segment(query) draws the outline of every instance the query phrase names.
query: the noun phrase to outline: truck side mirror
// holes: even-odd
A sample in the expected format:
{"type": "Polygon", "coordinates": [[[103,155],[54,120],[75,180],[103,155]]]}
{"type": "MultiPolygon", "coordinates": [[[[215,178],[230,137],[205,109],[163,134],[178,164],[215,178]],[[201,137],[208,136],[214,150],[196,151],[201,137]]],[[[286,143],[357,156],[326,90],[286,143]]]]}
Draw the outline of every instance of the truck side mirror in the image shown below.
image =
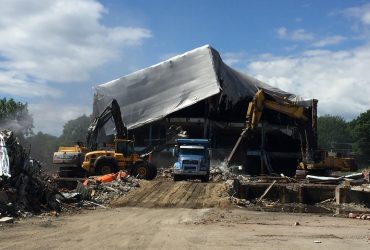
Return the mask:
{"type": "Polygon", "coordinates": [[[172,156],[175,157],[178,155],[178,146],[175,146],[172,150],[172,156]]]}

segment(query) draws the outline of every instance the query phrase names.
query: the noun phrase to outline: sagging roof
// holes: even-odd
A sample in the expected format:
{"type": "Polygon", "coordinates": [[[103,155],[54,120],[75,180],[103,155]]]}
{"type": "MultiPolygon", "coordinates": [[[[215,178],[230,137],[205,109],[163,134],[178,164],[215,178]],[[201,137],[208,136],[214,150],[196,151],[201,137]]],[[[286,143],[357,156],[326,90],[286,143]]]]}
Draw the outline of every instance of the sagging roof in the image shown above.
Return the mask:
{"type": "Polygon", "coordinates": [[[296,100],[297,96],[274,87],[234,70],[223,62],[218,52],[208,45],[206,45],[177,56],[147,68],[135,72],[115,80],[99,85],[95,87],[94,104],[93,114],[96,115],[103,111],[106,106],[114,99],[117,100],[121,108],[123,119],[129,130],[152,122],[161,119],[174,112],[185,108],[210,97],[221,93],[225,97],[227,101],[234,104],[240,100],[248,97],[252,98],[259,88],[272,96],[284,97],[292,100],[296,100]]]}

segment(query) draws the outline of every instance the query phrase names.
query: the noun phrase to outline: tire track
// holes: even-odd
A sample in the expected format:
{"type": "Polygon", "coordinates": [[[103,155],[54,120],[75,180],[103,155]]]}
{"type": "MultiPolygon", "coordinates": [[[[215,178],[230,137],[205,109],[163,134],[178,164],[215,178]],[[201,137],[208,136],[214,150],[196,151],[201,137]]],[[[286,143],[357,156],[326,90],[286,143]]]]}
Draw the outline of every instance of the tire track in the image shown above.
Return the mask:
{"type": "Polygon", "coordinates": [[[229,204],[227,198],[224,194],[226,193],[224,183],[210,183],[188,182],[183,181],[179,182],[175,182],[167,180],[158,180],[148,181],[142,180],[140,183],[140,187],[132,191],[126,196],[119,198],[112,203],[113,206],[131,206],[157,208],[168,208],[172,207],[181,208],[203,208],[220,206],[221,203],[225,208],[225,204],[229,204]]]}

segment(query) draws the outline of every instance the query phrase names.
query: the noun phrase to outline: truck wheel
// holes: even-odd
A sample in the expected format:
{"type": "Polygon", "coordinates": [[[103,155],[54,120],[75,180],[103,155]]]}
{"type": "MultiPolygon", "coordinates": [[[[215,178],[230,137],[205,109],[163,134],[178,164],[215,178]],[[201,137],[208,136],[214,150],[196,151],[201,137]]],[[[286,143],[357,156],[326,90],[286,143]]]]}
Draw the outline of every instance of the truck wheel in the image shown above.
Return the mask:
{"type": "Polygon", "coordinates": [[[107,161],[103,161],[98,164],[96,172],[97,174],[104,175],[117,172],[117,167],[113,162],[107,161]]]}
{"type": "Polygon", "coordinates": [[[153,180],[157,175],[157,169],[155,165],[149,163],[149,173],[148,180],[153,180]]]}
{"type": "Polygon", "coordinates": [[[201,176],[201,182],[208,182],[209,180],[209,175],[204,175],[206,176],[201,176]]]}
{"type": "Polygon", "coordinates": [[[149,168],[146,164],[142,163],[137,165],[134,167],[134,176],[135,176],[140,179],[149,179],[149,168]]]}
{"type": "Polygon", "coordinates": [[[173,178],[175,182],[183,180],[181,179],[183,178],[179,175],[174,175],[173,178]]]}

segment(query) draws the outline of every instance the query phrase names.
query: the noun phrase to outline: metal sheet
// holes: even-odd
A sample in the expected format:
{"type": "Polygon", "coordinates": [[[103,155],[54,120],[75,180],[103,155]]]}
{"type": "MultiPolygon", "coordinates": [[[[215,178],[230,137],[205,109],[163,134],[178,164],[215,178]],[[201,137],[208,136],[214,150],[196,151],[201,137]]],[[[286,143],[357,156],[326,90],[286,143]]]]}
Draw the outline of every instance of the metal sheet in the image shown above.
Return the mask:
{"type": "MultiPolygon", "coordinates": [[[[97,115],[111,102],[113,98],[117,100],[121,108],[123,119],[128,129],[135,128],[162,118],[169,114],[187,107],[221,92],[226,97],[228,101],[234,104],[242,98],[249,97],[253,97],[259,87],[263,89],[268,93],[293,100],[297,97],[292,94],[273,87],[237,71],[224,64],[218,52],[209,46],[206,45],[147,68],[133,73],[115,80],[96,86],[95,90],[93,115],[97,115]]],[[[113,127],[112,124],[106,126],[106,133],[111,135],[113,127]]]]}

